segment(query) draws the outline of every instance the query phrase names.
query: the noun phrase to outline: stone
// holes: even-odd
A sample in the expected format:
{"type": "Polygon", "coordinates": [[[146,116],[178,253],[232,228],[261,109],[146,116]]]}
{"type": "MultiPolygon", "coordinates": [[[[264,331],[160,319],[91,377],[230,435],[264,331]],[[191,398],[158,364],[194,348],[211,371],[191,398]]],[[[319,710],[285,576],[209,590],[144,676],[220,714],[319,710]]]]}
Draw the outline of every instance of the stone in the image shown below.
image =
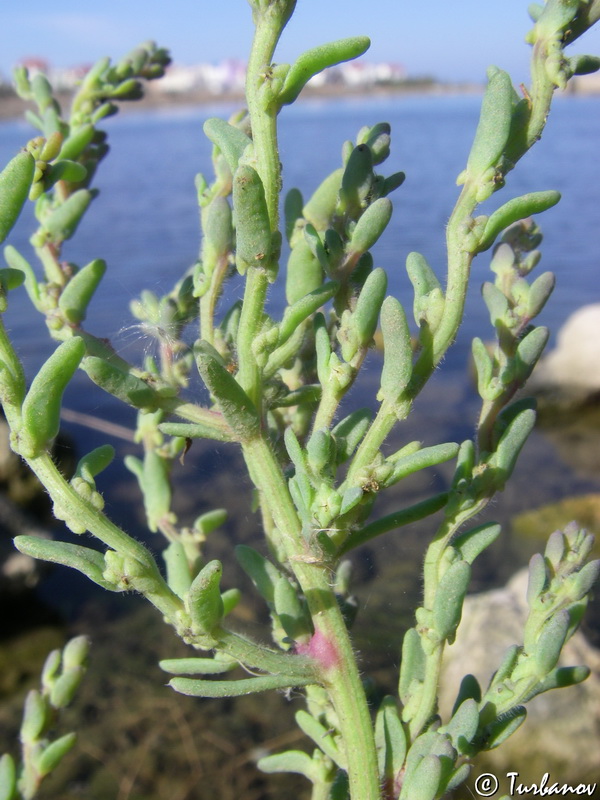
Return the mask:
{"type": "Polygon", "coordinates": [[[46,538],[50,538],[50,533],[13,502],[4,493],[0,492],[0,595],[15,595],[33,588],[37,583],[43,571],[48,568],[46,564],[18,552],[15,548],[12,540],[14,536],[22,534],[46,538]]]}
{"type": "Polygon", "coordinates": [[[569,317],[558,333],[556,348],[540,360],[526,388],[540,397],[543,402],[560,409],[587,404],[600,398],[600,302],[581,307],[569,317]]]}
{"type": "MultiPolygon", "coordinates": [[[[546,771],[554,781],[578,784],[582,781],[600,781],[600,651],[591,645],[580,631],[576,631],[563,649],[560,665],[587,665],[592,671],[587,680],[575,686],[551,691],[537,696],[527,704],[528,716],[521,728],[498,748],[482,754],[476,758],[473,776],[489,771],[500,777],[517,770],[520,782],[539,782],[546,771]]],[[[505,587],[467,597],[456,641],[445,651],[440,692],[440,710],[443,721],[448,719],[464,674],[474,674],[484,690],[508,646],[521,643],[527,611],[526,593],[529,572],[525,569],[518,572],[505,587]]]]}

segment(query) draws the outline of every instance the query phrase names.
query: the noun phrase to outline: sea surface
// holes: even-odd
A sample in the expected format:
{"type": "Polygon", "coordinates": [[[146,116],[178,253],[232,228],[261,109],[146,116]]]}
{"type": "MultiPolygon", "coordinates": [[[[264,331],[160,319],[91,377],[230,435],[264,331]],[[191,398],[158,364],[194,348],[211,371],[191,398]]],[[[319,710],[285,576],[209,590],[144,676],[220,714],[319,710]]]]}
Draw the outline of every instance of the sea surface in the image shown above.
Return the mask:
{"type": "MultiPolygon", "coordinates": [[[[111,151],[96,175],[95,186],[101,191],[73,239],[64,246],[64,257],[82,266],[93,258],[104,258],[110,267],[87,322],[90,329],[113,338],[130,322],[128,304],[145,286],[157,292],[166,291],[195,259],[200,245],[194,178],[199,171],[211,177],[210,145],[201,128],[207,117],[230,115],[235,105],[123,113],[105,121],[111,151]]],[[[407,181],[392,196],[395,208],[394,220],[374,250],[375,264],[388,270],[391,291],[412,304],[404,266],[407,253],[415,249],[425,255],[441,277],[444,273],[444,228],[458,194],[455,179],[464,166],[478,118],[480,97],[476,95],[426,95],[306,101],[281,113],[280,147],[285,191],[298,186],[306,199],[330,171],[340,166],[342,142],[354,139],[360,127],[387,120],[392,126],[392,152],[388,160],[377,169],[385,175],[402,169],[407,181]]],[[[600,296],[597,273],[600,256],[597,244],[600,122],[600,101],[594,97],[557,97],[541,142],[528,153],[508,177],[506,188],[492,197],[480,210],[488,213],[509,198],[530,191],[557,189],[562,193],[561,203],[538,218],[544,233],[543,258],[538,270],[553,270],[557,276],[557,289],[542,318],[555,331],[578,306],[600,296]]],[[[478,295],[481,283],[488,278],[489,252],[475,261],[471,297],[457,350],[475,334],[486,336],[487,315],[478,295]]],[[[22,121],[0,122],[0,163],[4,164],[36,132],[22,121]]],[[[13,331],[29,355],[35,353],[40,337],[19,297],[11,302],[14,313],[13,331]]],[[[28,208],[9,241],[27,254],[32,215],[28,208]]]]}
{"type": "MultiPolygon", "coordinates": [[[[91,306],[86,325],[91,332],[110,339],[117,350],[133,362],[152,346],[140,334],[127,306],[144,288],[165,294],[197,257],[200,240],[194,178],[199,171],[211,176],[211,146],[201,130],[204,120],[212,116],[228,117],[237,107],[215,106],[128,112],[106,121],[111,151],[94,180],[100,192],[75,236],[64,248],[64,257],[82,266],[94,258],[105,258],[108,272],[91,306]]],[[[442,278],[445,268],[444,231],[458,192],[455,181],[464,166],[478,118],[480,97],[471,95],[308,100],[282,112],[280,136],[284,191],[297,186],[307,199],[325,176],[340,165],[342,142],[355,139],[360,127],[387,120],[392,126],[392,150],[389,159],[377,169],[386,175],[399,170],[406,172],[405,184],[393,194],[394,219],[373,251],[376,265],[388,270],[390,291],[402,300],[410,314],[412,294],[404,267],[407,253],[421,251],[442,278]]],[[[568,96],[556,99],[543,139],[508,176],[507,186],[481,208],[487,213],[511,197],[530,191],[557,189],[562,193],[561,203],[538,218],[544,232],[540,270],[552,270],[557,276],[557,289],[540,318],[552,330],[551,346],[559,326],[581,305],[600,300],[598,228],[600,224],[600,99],[568,96]]],[[[464,323],[457,340],[399,437],[401,443],[417,437],[428,443],[470,437],[476,424],[478,401],[468,374],[471,337],[492,338],[493,332],[480,292],[482,282],[491,278],[488,253],[476,258],[464,323]]],[[[503,518],[536,504],[599,488],[598,476],[586,475],[566,463],[544,436],[536,434],[522,458],[523,479],[505,493],[494,509],[503,518]]],[[[31,307],[23,289],[11,294],[7,324],[30,376],[55,346],[47,338],[44,322],[31,307]]],[[[228,452],[204,450],[195,446],[181,480],[188,487],[180,499],[182,522],[189,522],[204,509],[192,500],[210,504],[212,490],[197,489],[231,467],[228,452]],[[194,464],[195,450],[205,466],[194,464]]],[[[133,412],[94,388],[81,373],[65,395],[66,407],[127,426],[133,426],[133,412]]],[[[142,519],[133,510],[137,490],[128,473],[118,466],[103,479],[109,506],[119,522],[145,537],[142,519]]],[[[25,122],[0,122],[0,163],[5,163],[33,134],[25,122]]],[[[380,355],[372,354],[363,380],[353,392],[356,405],[373,403],[380,355]]],[[[64,427],[80,454],[105,440],[100,433],[66,421],[64,427]]],[[[28,257],[34,257],[28,242],[33,223],[29,207],[9,240],[28,257]]],[[[282,307],[282,291],[274,287],[268,300],[275,317],[282,307]]],[[[120,452],[135,452],[133,445],[114,441],[120,452]]],[[[241,297],[241,285],[234,281],[229,292],[241,297]]]]}
{"type": "MultiPolygon", "coordinates": [[[[245,701],[181,703],[164,691],[165,676],[154,666],[159,659],[182,654],[171,633],[135,597],[109,594],[68,569],[52,569],[38,587],[39,598],[76,631],[90,634],[94,644],[91,670],[83,688],[80,755],[64,784],[74,797],[123,798],[124,770],[136,768],[130,783],[140,791],[155,785],[189,769],[193,796],[215,796],[208,778],[214,773],[230,790],[246,773],[257,782],[252,766],[257,744],[273,736],[273,718],[284,733],[292,729],[292,706],[277,697],[260,695],[254,706],[245,701]],[[214,730],[242,753],[237,759],[213,746],[214,730]],[[170,759],[188,752],[192,740],[200,744],[189,766],[170,759]],[[159,731],[183,730],[169,752],[159,731]],[[179,709],[182,722],[171,723],[168,709],[179,709]],[[119,752],[135,753],[123,768],[119,752]],[[143,762],[148,776],[137,775],[143,762]]],[[[73,240],[65,244],[64,257],[82,267],[94,258],[105,258],[109,269],[88,313],[87,329],[108,339],[124,357],[137,364],[153,346],[140,335],[128,305],[145,288],[164,295],[196,259],[200,242],[194,176],[203,171],[209,178],[211,148],[201,129],[206,117],[228,117],[236,108],[219,106],[128,113],[106,121],[111,151],[95,178],[99,193],[73,240]]],[[[373,251],[376,264],[388,270],[389,288],[411,311],[412,294],[405,270],[406,254],[415,250],[424,254],[442,279],[445,271],[444,231],[458,192],[455,181],[464,166],[478,118],[479,97],[446,95],[309,101],[284,110],[280,119],[284,190],[297,186],[306,198],[340,162],[342,144],[364,126],[388,120],[393,130],[392,153],[379,172],[406,171],[406,182],[393,196],[394,220],[373,251]]],[[[481,209],[488,213],[509,198],[531,191],[558,189],[563,200],[538,220],[544,232],[540,270],[554,270],[558,287],[539,320],[552,329],[551,347],[561,324],[581,305],[599,301],[600,98],[559,97],[556,101],[542,140],[508,177],[507,186],[481,209]]],[[[420,562],[433,528],[430,520],[386,535],[361,550],[354,561],[359,613],[353,633],[363,670],[388,691],[394,691],[402,633],[410,624],[421,591],[420,562]]],[[[175,472],[175,505],[181,525],[190,525],[198,514],[224,505],[231,512],[227,525],[209,538],[206,557],[223,559],[225,586],[240,584],[245,597],[237,623],[251,629],[266,614],[231,557],[232,544],[260,542],[260,519],[250,511],[252,491],[235,447],[197,441],[175,472]]],[[[600,491],[600,475],[574,459],[571,444],[536,429],[524,449],[512,480],[478,522],[493,518],[504,524],[503,536],[477,562],[472,589],[501,585],[542,543],[516,544],[509,534],[513,515],[555,500],[600,491]]],[[[480,405],[468,370],[472,336],[491,339],[494,334],[479,289],[489,277],[489,252],[476,259],[463,327],[457,341],[416,403],[408,420],[395,432],[390,448],[418,439],[427,444],[471,438],[480,405]]],[[[146,531],[136,482],[121,464],[124,454],[140,452],[134,443],[109,436],[119,457],[98,479],[109,516],[157,553],[163,546],[159,536],[146,531]]],[[[11,293],[6,323],[30,377],[55,347],[23,289],[11,293]]],[[[78,374],[64,397],[66,408],[133,429],[136,415],[78,374]]],[[[450,480],[450,464],[419,473],[383,495],[374,511],[384,514],[443,490],[450,480]]],[[[349,399],[349,406],[373,405],[382,355],[374,351],[349,399]]],[[[0,164],[4,164],[34,134],[23,122],[0,122],[0,164]]],[[[76,458],[108,440],[100,431],[67,420],[62,424],[76,458]]],[[[34,225],[29,207],[9,239],[26,257],[34,259],[28,240],[34,225]]],[[[271,313],[281,314],[283,291],[274,287],[269,298],[271,313]]],[[[232,281],[229,296],[241,297],[241,283],[232,281]]],[[[62,529],[55,535],[78,542],[83,540],[62,529]]],[[[260,797],[290,797],[275,790],[260,797]]]]}

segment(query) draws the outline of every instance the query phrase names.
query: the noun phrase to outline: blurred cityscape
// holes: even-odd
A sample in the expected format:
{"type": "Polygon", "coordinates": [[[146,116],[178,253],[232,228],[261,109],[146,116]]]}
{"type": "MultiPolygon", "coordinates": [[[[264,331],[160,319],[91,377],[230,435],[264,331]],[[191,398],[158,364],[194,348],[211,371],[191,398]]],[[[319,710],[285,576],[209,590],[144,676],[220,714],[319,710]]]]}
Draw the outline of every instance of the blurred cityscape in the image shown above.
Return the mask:
{"type": "MultiPolygon", "coordinates": [[[[155,104],[184,102],[187,98],[196,101],[243,97],[246,65],[242,60],[226,59],[218,63],[202,63],[191,65],[170,64],[162,80],[149,82],[145,90],[147,101],[155,104]]],[[[431,76],[409,77],[404,66],[396,63],[371,63],[361,59],[330,68],[312,78],[306,88],[308,93],[325,94],[362,93],[377,89],[396,89],[434,86],[436,82],[431,76]]],[[[67,95],[72,93],[91,66],[87,64],[67,68],[54,66],[41,58],[29,57],[21,60],[17,66],[25,66],[31,77],[40,72],[46,75],[57,93],[67,95]]],[[[0,75],[0,101],[15,99],[11,76],[0,75]]],[[[7,116],[8,103],[3,101],[0,105],[0,116],[3,104],[7,116]]]]}
{"type": "MultiPolygon", "coordinates": [[[[437,91],[441,92],[480,91],[483,87],[479,84],[451,84],[430,76],[410,76],[403,64],[386,62],[375,63],[359,59],[330,68],[312,78],[306,88],[307,93],[331,95],[348,93],[359,94],[374,91],[437,91]]],[[[156,104],[179,103],[188,100],[195,102],[242,97],[244,92],[245,62],[234,59],[226,59],[216,64],[204,63],[189,65],[171,64],[162,80],[150,82],[145,91],[147,102],[156,104]]],[[[45,73],[57,93],[67,95],[72,93],[91,65],[87,64],[67,68],[54,66],[41,58],[31,57],[21,59],[18,65],[27,67],[31,78],[38,72],[45,73]]],[[[11,77],[0,74],[0,116],[11,116],[12,100],[16,100],[11,77]]],[[[600,93],[600,74],[595,74],[576,78],[569,89],[578,93],[600,93]]]]}
{"type": "MultiPolygon", "coordinates": [[[[187,66],[174,64],[170,65],[163,79],[153,84],[155,91],[166,94],[178,94],[201,91],[217,96],[242,93],[244,89],[245,71],[245,63],[235,59],[226,59],[216,64],[202,63],[187,66]]],[[[312,88],[318,88],[327,84],[350,87],[369,87],[382,84],[390,85],[405,82],[407,77],[405,68],[401,64],[385,63],[371,63],[359,60],[345,63],[327,70],[313,78],[310,83],[312,88]]],[[[41,58],[22,58],[17,66],[26,66],[31,77],[38,72],[46,74],[56,91],[71,92],[91,65],[87,64],[66,68],[57,68],[41,58]]],[[[10,77],[1,76],[0,81],[6,88],[12,84],[10,77]]]]}

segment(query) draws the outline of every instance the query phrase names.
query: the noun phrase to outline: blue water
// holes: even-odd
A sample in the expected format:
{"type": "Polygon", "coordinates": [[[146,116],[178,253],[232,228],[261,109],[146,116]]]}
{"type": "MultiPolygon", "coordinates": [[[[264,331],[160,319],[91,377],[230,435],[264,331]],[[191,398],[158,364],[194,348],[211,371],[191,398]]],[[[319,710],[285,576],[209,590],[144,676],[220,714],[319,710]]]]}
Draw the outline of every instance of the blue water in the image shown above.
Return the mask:
{"type": "MultiPolygon", "coordinates": [[[[89,311],[86,327],[96,335],[108,337],[123,355],[135,362],[146,346],[133,328],[128,306],[144,287],[161,294],[167,292],[198,255],[199,234],[194,177],[200,170],[210,176],[210,147],[201,130],[207,116],[226,116],[234,109],[221,107],[131,113],[106,121],[112,150],[95,179],[100,192],[73,240],[65,245],[64,257],[82,266],[94,258],[105,258],[109,269],[89,311]]],[[[410,313],[413,298],[404,267],[407,252],[419,250],[442,277],[444,273],[444,228],[458,193],[454,180],[464,166],[477,121],[480,98],[472,96],[422,97],[305,102],[283,113],[281,125],[281,151],[285,189],[297,185],[307,198],[322,179],[340,164],[341,143],[354,137],[361,126],[387,120],[393,125],[393,153],[381,172],[406,171],[406,182],[394,195],[394,222],[373,250],[376,264],[388,270],[390,291],[399,296],[410,313]]],[[[600,224],[600,99],[558,98],[542,141],[509,176],[507,189],[491,198],[490,209],[523,192],[558,188],[563,201],[540,218],[545,236],[541,269],[557,272],[558,286],[541,320],[555,331],[578,306],[600,300],[598,228],[600,224]]],[[[388,535],[362,549],[354,560],[359,572],[356,587],[361,609],[355,630],[361,657],[361,669],[382,681],[399,658],[401,629],[412,622],[410,609],[421,591],[420,568],[423,548],[432,535],[427,522],[388,535]]],[[[489,253],[476,259],[464,324],[456,343],[397,435],[396,446],[418,438],[429,444],[472,437],[480,404],[467,372],[472,336],[491,338],[493,333],[479,287],[489,277],[489,253]]],[[[199,514],[224,505],[231,512],[225,531],[213,534],[208,544],[210,556],[224,559],[226,581],[236,580],[230,545],[234,542],[257,543],[260,517],[249,512],[251,489],[234,446],[195,442],[183,466],[176,464],[176,506],[180,525],[190,525],[199,514]]],[[[505,524],[516,513],[568,495],[600,490],[600,476],[581,475],[541,432],[535,431],[523,452],[512,480],[486,515],[505,524]]],[[[112,654],[121,655],[122,639],[113,644],[111,614],[135,612],[135,598],[107,593],[72,570],[56,567],[37,587],[40,598],[83,631],[110,644],[112,654]]],[[[110,518],[158,552],[163,539],[146,531],[136,482],[119,459],[98,480],[110,518]]],[[[30,377],[55,346],[22,289],[11,294],[6,321],[30,377]]],[[[134,428],[136,414],[99,390],[80,372],[64,396],[67,407],[134,428]]],[[[473,589],[501,583],[530,557],[503,536],[478,560],[473,589]]],[[[381,497],[374,512],[385,513],[446,488],[450,469],[426,470],[381,497]]],[[[0,164],[4,164],[33,134],[23,123],[4,122],[0,124],[0,164]]],[[[374,352],[351,398],[358,405],[373,402],[381,356],[374,352]]],[[[78,456],[107,441],[104,434],[67,422],[63,426],[78,456]]],[[[34,262],[28,238],[34,227],[29,207],[9,240],[34,262]]],[[[138,450],[134,445],[113,439],[119,456],[138,450]]],[[[275,311],[281,307],[282,290],[272,289],[270,300],[275,311]]],[[[146,629],[142,629],[132,646],[144,652],[146,629]]],[[[56,536],[79,543],[83,540],[63,529],[56,536]]],[[[171,657],[169,633],[164,634],[164,657],[171,657]]],[[[239,280],[231,291],[239,297],[239,280]]],[[[131,698],[115,696],[127,706],[131,698]]]]}
{"type": "MultiPolygon", "coordinates": [[[[98,256],[106,259],[110,268],[90,314],[87,326],[96,333],[113,337],[129,322],[128,303],[145,286],[165,292],[195,258],[200,244],[193,178],[199,170],[210,176],[210,147],[202,132],[203,119],[213,115],[228,116],[229,107],[129,113],[106,121],[112,150],[95,179],[101,192],[73,240],[64,247],[65,257],[81,265],[98,256]]],[[[281,150],[285,190],[296,185],[307,198],[323,177],[340,164],[341,143],[354,137],[361,126],[384,120],[391,122],[393,134],[392,153],[381,172],[406,171],[406,183],[394,195],[395,219],[374,251],[376,263],[389,271],[390,289],[411,305],[411,296],[404,268],[406,254],[412,250],[423,252],[441,276],[444,271],[444,227],[458,192],[454,181],[464,165],[477,120],[480,97],[466,96],[426,96],[305,102],[283,112],[281,119],[281,150]]],[[[542,141],[509,176],[507,188],[494,196],[482,210],[487,211],[516,194],[551,188],[562,192],[562,202],[539,219],[545,234],[541,269],[557,272],[558,288],[542,319],[554,329],[581,304],[600,298],[597,242],[600,121],[600,101],[594,98],[558,98],[542,141]]],[[[480,283],[487,278],[488,257],[485,253],[475,263],[473,287],[461,339],[467,342],[475,333],[486,336],[486,312],[478,296],[480,283]]],[[[29,356],[39,344],[34,312],[28,312],[24,296],[12,298],[13,330],[29,356]]],[[[32,134],[24,123],[0,123],[0,163],[4,163],[32,134]]],[[[31,214],[25,215],[10,241],[27,253],[31,214]]]]}
{"type": "MultiPolygon", "coordinates": [[[[95,178],[100,193],[73,240],[64,247],[64,257],[82,266],[97,256],[107,260],[109,269],[91,307],[86,326],[96,335],[109,337],[118,350],[133,361],[142,344],[132,329],[128,303],[146,287],[160,294],[166,292],[195,260],[200,245],[194,178],[199,171],[211,176],[210,147],[201,130],[204,119],[216,115],[227,117],[235,108],[222,106],[127,113],[106,121],[112,151],[95,178]]],[[[458,193],[454,180],[464,166],[478,117],[480,97],[466,96],[417,96],[303,102],[283,112],[281,119],[281,152],[285,190],[297,185],[307,198],[325,176],[340,164],[342,142],[353,139],[361,126],[389,120],[393,134],[392,155],[380,169],[385,175],[402,169],[407,175],[405,184],[393,195],[395,219],[374,249],[375,262],[388,270],[390,291],[398,295],[410,312],[412,296],[404,265],[407,252],[422,251],[441,277],[444,273],[444,228],[458,193]]],[[[600,171],[600,99],[561,96],[556,102],[541,143],[528,154],[508,178],[506,189],[496,194],[482,210],[487,212],[511,197],[529,191],[559,189],[563,195],[562,202],[539,218],[545,236],[540,269],[555,271],[559,286],[540,320],[554,332],[579,305],[600,300],[598,231],[600,171]]],[[[489,277],[489,254],[482,254],[475,263],[464,325],[429,394],[415,412],[415,426],[424,424],[435,442],[438,420],[447,419],[441,435],[458,439],[472,433],[477,413],[477,400],[465,376],[472,336],[491,338],[493,332],[480,293],[480,284],[489,277]]],[[[7,323],[30,375],[52,349],[42,320],[30,307],[24,290],[11,294],[7,323]]],[[[134,414],[98,391],[80,373],[66,396],[67,406],[131,425],[134,414]]],[[[565,468],[547,448],[541,448],[525,468],[546,471],[549,497],[579,485],[565,480],[565,468]]],[[[3,164],[32,134],[23,122],[0,123],[0,159],[3,164]]],[[[24,254],[30,254],[31,210],[26,211],[10,239],[24,254]]],[[[78,426],[66,426],[82,450],[97,444],[96,435],[78,426]]],[[[281,290],[273,289],[270,300],[275,312],[281,305],[281,290]]],[[[372,391],[375,373],[366,373],[365,381],[372,391]]],[[[234,284],[232,293],[239,297],[240,287],[234,284]]]]}

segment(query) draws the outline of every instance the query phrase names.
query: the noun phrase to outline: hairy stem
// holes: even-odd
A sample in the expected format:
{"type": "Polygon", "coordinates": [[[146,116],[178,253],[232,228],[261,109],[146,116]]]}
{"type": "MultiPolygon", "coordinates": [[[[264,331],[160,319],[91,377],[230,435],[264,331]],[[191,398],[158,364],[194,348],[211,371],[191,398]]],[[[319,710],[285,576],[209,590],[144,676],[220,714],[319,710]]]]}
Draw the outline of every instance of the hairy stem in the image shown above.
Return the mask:
{"type": "MultiPolygon", "coordinates": [[[[269,78],[274,51],[290,12],[276,3],[271,6],[254,9],[255,32],[247,70],[246,95],[251,125],[257,171],[263,184],[272,235],[278,231],[278,207],[281,181],[277,132],[277,113],[274,107],[268,104],[269,78]]],[[[260,373],[252,349],[252,344],[260,330],[268,284],[268,270],[276,267],[271,261],[274,255],[269,253],[268,262],[260,268],[252,268],[248,270],[237,343],[239,368],[238,381],[260,411],[261,387],[260,373]]]]}
{"type": "MultiPolygon", "coordinates": [[[[261,503],[273,521],[276,549],[286,558],[298,581],[307,602],[314,626],[314,658],[321,683],[327,690],[337,714],[347,757],[351,795],[358,800],[378,800],[380,795],[377,760],[371,719],[347,629],[329,581],[329,572],[311,550],[309,543],[303,536],[301,523],[291,498],[283,472],[265,434],[242,444],[243,453],[251,475],[261,497],[261,503]]],[[[271,230],[275,242],[280,233],[278,209],[281,181],[277,133],[277,114],[271,69],[274,48],[295,5],[295,0],[275,0],[268,2],[252,0],[255,34],[247,74],[246,92],[251,124],[257,171],[263,183],[271,230]]],[[[252,351],[252,345],[262,324],[269,274],[275,273],[277,253],[275,246],[269,262],[248,270],[238,338],[239,382],[260,410],[261,374],[252,351]]]]}
{"type": "Polygon", "coordinates": [[[346,750],[351,796],[360,800],[374,800],[380,797],[377,761],[371,719],[350,639],[334,593],[330,585],[330,575],[324,564],[317,562],[302,534],[302,529],[282,472],[269,443],[261,437],[243,445],[245,459],[252,467],[252,473],[263,502],[270,510],[290,565],[305,595],[314,626],[315,656],[319,661],[321,683],[325,686],[338,716],[340,731],[346,750]]]}
{"type": "Polygon", "coordinates": [[[252,347],[261,326],[266,298],[268,284],[267,273],[261,268],[250,268],[247,274],[244,300],[240,316],[239,329],[237,340],[237,352],[239,369],[237,379],[257,408],[261,408],[262,383],[261,378],[261,372],[257,364],[252,347]]]}
{"type": "Polygon", "coordinates": [[[147,569],[155,584],[155,590],[144,594],[168,620],[174,620],[182,607],[182,602],[170,589],[160,574],[153,558],[145,546],[131,537],[112,522],[100,511],[83,498],[64,478],[54,463],[49,453],[44,453],[38,457],[27,459],[27,463],[45,487],[55,505],[55,512],[60,519],[64,515],[74,519],[108,547],[137,562],[147,569]]]}
{"type": "Polygon", "coordinates": [[[227,254],[219,258],[211,278],[210,288],[202,297],[200,301],[200,337],[214,346],[214,320],[216,308],[227,273],[229,264],[227,254]]]}

